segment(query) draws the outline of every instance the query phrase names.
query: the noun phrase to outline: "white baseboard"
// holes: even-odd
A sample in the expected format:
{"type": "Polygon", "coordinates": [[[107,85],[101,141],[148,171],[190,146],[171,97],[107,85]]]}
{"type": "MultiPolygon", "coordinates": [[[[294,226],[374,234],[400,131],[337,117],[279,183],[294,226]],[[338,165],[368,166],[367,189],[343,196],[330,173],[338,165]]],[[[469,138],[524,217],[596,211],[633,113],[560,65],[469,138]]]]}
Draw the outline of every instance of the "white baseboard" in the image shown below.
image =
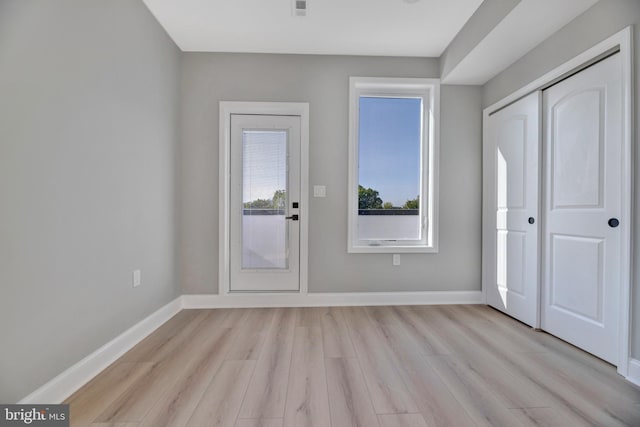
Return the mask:
{"type": "Polygon", "coordinates": [[[628,381],[640,387],[640,360],[631,358],[628,363],[628,375],[625,377],[628,381]]]}
{"type": "Polygon", "coordinates": [[[481,291],[424,291],[422,292],[366,292],[344,293],[310,293],[306,294],[292,293],[273,293],[269,294],[255,293],[243,293],[222,295],[214,294],[204,294],[182,295],[182,306],[186,309],[225,308],[274,307],[303,307],[326,306],[362,306],[385,305],[422,305],[445,304],[480,304],[482,297],[481,291]]]}
{"type": "MultiPolygon", "coordinates": [[[[254,293],[232,294],[221,296],[216,294],[182,295],[153,313],[60,374],[18,402],[22,404],[48,403],[53,404],[62,402],[85,384],[172,317],[182,309],[273,307],[353,306],[378,305],[421,305],[444,304],[480,304],[482,295],[480,291],[427,291],[425,292],[387,292],[325,293],[296,294],[288,293],[262,294],[254,293]]],[[[640,364],[638,364],[638,378],[640,378],[640,364]]]]}
{"type": "MultiPolygon", "coordinates": [[[[182,295],[159,309],[54,378],[18,402],[24,404],[49,403],[53,404],[62,402],[134,346],[183,309],[278,307],[356,306],[393,305],[476,304],[482,304],[482,291],[424,291],[422,292],[375,292],[295,294],[289,293],[268,294],[248,293],[223,295],[213,294],[200,294],[182,295]]],[[[629,359],[627,380],[640,387],[640,359],[629,359]]]]}
{"type": "Polygon", "coordinates": [[[153,313],[63,372],[21,400],[19,404],[54,404],[62,402],[121,356],[181,310],[181,297],[178,297],[153,313]]]}

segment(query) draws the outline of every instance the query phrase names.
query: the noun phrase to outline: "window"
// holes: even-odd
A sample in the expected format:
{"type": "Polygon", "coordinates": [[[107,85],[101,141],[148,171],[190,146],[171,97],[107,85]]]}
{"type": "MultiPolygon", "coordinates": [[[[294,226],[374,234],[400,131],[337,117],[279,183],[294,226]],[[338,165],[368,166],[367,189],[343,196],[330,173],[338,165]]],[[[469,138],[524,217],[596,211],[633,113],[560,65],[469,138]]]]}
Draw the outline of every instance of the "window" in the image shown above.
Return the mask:
{"type": "Polygon", "coordinates": [[[352,77],[350,83],[349,180],[349,209],[348,252],[357,253],[437,252],[437,170],[439,103],[439,79],[372,78],[352,77]]]}

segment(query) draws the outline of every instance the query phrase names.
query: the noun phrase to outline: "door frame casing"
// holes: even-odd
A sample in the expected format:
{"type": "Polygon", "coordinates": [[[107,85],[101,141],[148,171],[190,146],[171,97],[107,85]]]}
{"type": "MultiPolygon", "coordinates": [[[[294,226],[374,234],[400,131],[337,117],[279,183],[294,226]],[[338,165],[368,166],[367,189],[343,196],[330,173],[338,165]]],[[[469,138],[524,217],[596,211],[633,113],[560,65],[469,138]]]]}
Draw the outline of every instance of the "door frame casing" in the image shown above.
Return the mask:
{"type": "MultiPolygon", "coordinates": [[[[633,100],[633,60],[632,27],[628,26],[563,64],[483,110],[483,123],[487,120],[490,114],[545,86],[563,76],[570,74],[595,58],[617,47],[621,56],[622,67],[623,125],[623,186],[622,191],[623,199],[621,217],[629,219],[622,222],[620,226],[624,226],[622,241],[625,257],[622,261],[622,266],[620,286],[619,313],[618,373],[626,377],[629,375],[631,330],[631,280],[633,276],[632,251],[632,209],[634,201],[633,192],[634,179],[633,164],[635,152],[633,144],[634,109],[633,100]]],[[[483,163],[485,167],[483,179],[483,203],[482,284],[483,302],[486,303],[486,289],[489,284],[489,270],[496,261],[489,237],[492,232],[488,215],[492,215],[493,188],[486,178],[490,172],[487,168],[487,146],[483,143],[483,163]]],[[[487,137],[485,125],[483,127],[483,142],[487,137]]],[[[539,271],[539,292],[541,292],[541,271],[539,271]]],[[[539,303],[538,310],[538,326],[540,321],[540,312],[541,308],[539,303]]]]}
{"type": "MultiPolygon", "coordinates": [[[[308,294],[308,236],[309,214],[309,104],[293,102],[253,102],[219,101],[219,219],[218,294],[231,297],[238,294],[230,291],[230,208],[231,186],[231,116],[235,114],[252,115],[263,115],[296,116],[300,117],[300,206],[299,210],[300,220],[300,286],[299,291],[284,291],[270,292],[266,294],[308,294]]],[[[260,294],[265,292],[252,292],[252,295],[260,294]]]]}

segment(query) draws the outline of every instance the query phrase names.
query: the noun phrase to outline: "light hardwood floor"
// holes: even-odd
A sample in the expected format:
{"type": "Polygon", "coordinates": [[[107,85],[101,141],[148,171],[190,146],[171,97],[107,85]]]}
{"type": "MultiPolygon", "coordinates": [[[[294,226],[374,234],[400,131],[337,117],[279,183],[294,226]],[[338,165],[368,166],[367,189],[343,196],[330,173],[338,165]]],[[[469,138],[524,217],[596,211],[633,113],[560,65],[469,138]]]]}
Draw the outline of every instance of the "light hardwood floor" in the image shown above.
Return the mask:
{"type": "Polygon", "coordinates": [[[407,306],[399,307],[362,307],[183,310],[68,399],[72,426],[113,427],[193,427],[216,426],[241,427],[316,427],[539,426],[640,426],[640,390],[623,380],[612,366],[548,334],[538,332],[486,306],[407,306]]]}

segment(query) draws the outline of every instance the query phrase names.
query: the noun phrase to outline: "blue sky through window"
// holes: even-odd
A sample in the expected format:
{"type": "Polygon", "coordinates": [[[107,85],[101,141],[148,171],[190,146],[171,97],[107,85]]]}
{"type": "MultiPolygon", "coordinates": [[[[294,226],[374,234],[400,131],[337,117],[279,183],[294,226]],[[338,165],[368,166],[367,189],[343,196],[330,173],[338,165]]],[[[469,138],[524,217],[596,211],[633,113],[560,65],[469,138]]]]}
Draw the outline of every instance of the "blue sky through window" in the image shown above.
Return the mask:
{"type": "Polygon", "coordinates": [[[359,101],[359,184],[378,191],[383,202],[390,202],[397,207],[401,207],[407,200],[416,198],[420,190],[420,145],[421,123],[421,98],[398,98],[366,97],[362,96],[359,101]]]}

